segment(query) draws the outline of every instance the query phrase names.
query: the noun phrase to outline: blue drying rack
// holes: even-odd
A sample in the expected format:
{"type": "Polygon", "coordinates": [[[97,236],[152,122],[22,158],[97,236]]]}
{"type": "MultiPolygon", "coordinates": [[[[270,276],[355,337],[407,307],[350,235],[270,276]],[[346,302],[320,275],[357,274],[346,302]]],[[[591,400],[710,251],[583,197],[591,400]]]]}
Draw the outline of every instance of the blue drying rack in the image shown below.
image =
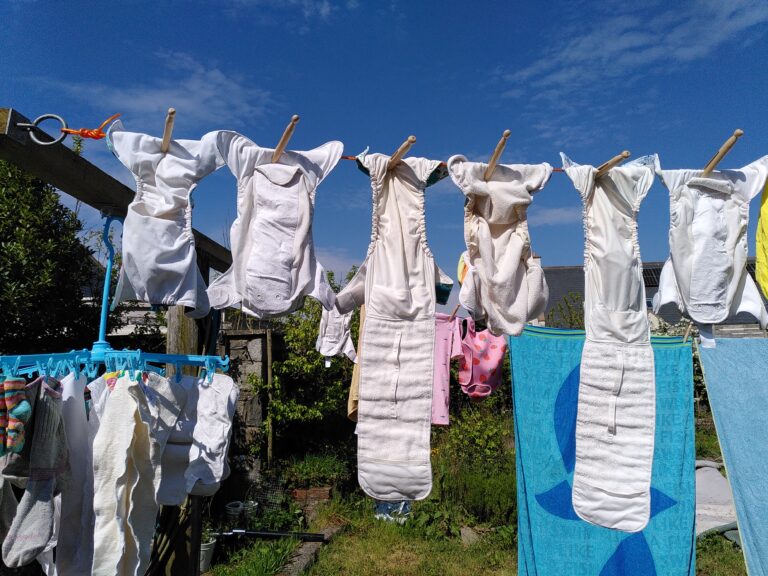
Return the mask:
{"type": "Polygon", "coordinates": [[[78,376],[83,372],[90,378],[95,378],[102,364],[109,371],[129,370],[152,371],[165,375],[164,369],[153,364],[174,365],[177,378],[181,378],[181,366],[195,366],[203,368],[209,380],[218,369],[226,373],[229,368],[229,358],[205,355],[189,355],[150,353],[139,350],[114,350],[106,340],[106,333],[110,290],[115,251],[109,237],[109,231],[113,222],[121,219],[107,214],[104,225],[103,238],[107,251],[107,263],[103,290],[98,338],[93,344],[91,349],[78,350],[62,353],[7,356],[0,356],[0,370],[5,377],[31,376],[35,375],[57,377],[73,372],[78,376]]]}

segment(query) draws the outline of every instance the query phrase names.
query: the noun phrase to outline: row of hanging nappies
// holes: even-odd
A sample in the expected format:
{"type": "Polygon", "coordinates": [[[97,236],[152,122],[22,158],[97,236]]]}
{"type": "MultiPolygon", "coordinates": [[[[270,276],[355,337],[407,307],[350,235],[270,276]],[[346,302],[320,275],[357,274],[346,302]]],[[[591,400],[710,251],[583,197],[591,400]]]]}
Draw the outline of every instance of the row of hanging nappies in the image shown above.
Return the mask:
{"type": "MultiPolygon", "coordinates": [[[[483,176],[488,165],[454,155],[445,166],[434,160],[408,157],[390,168],[388,156],[362,153],[357,163],[371,178],[373,212],[371,242],[356,276],[335,296],[314,256],[311,228],[316,187],[340,159],[342,145],[335,141],[308,152],[286,152],[277,163],[271,163],[271,152],[230,131],[212,132],[199,141],[173,141],[167,155],[161,154],[159,139],[121,131],[117,125],[109,133],[114,152],[137,176],[137,194],[125,223],[123,288],[152,303],[188,305],[198,317],[210,307],[241,305],[243,310],[263,319],[292,312],[310,294],[342,315],[365,303],[366,315],[359,342],[358,465],[360,485],[372,497],[386,501],[425,498],[431,487],[429,439],[435,367],[435,306],[441,293],[435,286],[450,287],[451,281],[436,264],[425,235],[424,190],[448,174],[467,198],[464,214],[466,276],[458,298],[474,320],[483,321],[494,335],[519,335],[526,323],[544,312],[549,294],[542,269],[534,258],[525,213],[535,194],[546,185],[553,171],[551,165],[498,165],[487,182],[483,176]],[[197,180],[226,163],[238,179],[237,216],[231,231],[233,267],[205,289],[194,260],[189,196],[197,180]]],[[[641,530],[648,518],[655,409],[654,371],[637,229],[637,213],[657,173],[670,192],[670,258],[665,264],[654,308],[673,301],[693,321],[704,324],[718,323],[741,311],[752,313],[765,327],[768,315],[746,267],[749,201],[764,187],[768,173],[768,155],[739,170],[719,170],[705,177],[695,170],[662,170],[655,154],[613,168],[599,178],[596,167],[578,165],[563,155],[563,167],[582,198],[585,239],[585,343],[581,361],[573,495],[575,512],[591,522],[629,531],[641,530]]]]}
{"type": "Polygon", "coordinates": [[[61,382],[49,377],[39,378],[22,390],[31,409],[25,447],[0,458],[0,530],[3,560],[10,567],[22,567],[37,559],[48,574],[72,575],[144,574],[148,565],[159,505],[180,506],[188,494],[211,496],[229,473],[226,458],[238,389],[230,377],[218,373],[210,379],[185,376],[169,380],[157,374],[125,371],[105,374],[88,384],[84,375],[68,374],[61,382]],[[11,484],[26,491],[17,503],[11,484]]]}

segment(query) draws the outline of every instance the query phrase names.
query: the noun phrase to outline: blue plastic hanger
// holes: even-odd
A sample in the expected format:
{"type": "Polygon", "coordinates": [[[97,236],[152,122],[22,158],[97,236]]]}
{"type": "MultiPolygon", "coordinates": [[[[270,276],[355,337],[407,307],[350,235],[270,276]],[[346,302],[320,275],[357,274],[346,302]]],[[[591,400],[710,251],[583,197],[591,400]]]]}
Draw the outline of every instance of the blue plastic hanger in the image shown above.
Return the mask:
{"type": "Polygon", "coordinates": [[[113,222],[122,220],[111,215],[106,215],[103,231],[103,240],[107,250],[107,260],[103,290],[98,339],[89,350],[73,351],[65,353],[6,356],[0,356],[0,372],[7,377],[30,376],[37,374],[57,378],[73,371],[78,378],[82,371],[91,381],[98,375],[100,365],[104,365],[108,372],[129,370],[137,373],[139,379],[141,372],[150,371],[164,375],[164,369],[153,364],[175,365],[177,382],[181,377],[180,366],[198,366],[205,370],[206,380],[210,382],[217,369],[227,373],[230,363],[228,357],[150,353],[139,350],[114,350],[106,339],[106,334],[111,278],[114,260],[115,251],[109,237],[109,231],[113,222]]]}

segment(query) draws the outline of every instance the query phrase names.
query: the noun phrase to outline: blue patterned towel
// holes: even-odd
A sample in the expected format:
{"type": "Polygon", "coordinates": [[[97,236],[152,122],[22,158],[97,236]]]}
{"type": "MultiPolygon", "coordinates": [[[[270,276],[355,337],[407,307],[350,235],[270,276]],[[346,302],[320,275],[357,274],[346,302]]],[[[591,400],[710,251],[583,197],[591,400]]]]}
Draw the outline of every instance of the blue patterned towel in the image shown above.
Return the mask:
{"type": "Polygon", "coordinates": [[[748,570],[751,576],[768,576],[768,500],[766,496],[768,485],[768,432],[766,426],[766,415],[768,411],[768,339],[717,339],[715,348],[699,348],[710,403],[734,499],[739,531],[748,570]]]}
{"type": "Polygon", "coordinates": [[[512,364],[519,517],[518,532],[519,576],[695,576],[695,460],[691,346],[676,337],[653,338],[656,384],[656,423],[651,495],[651,518],[645,530],[634,534],[598,527],[579,519],[571,505],[571,490],[575,458],[575,434],[581,353],[584,341],[584,331],[527,327],[521,336],[508,338],[512,364]]]}

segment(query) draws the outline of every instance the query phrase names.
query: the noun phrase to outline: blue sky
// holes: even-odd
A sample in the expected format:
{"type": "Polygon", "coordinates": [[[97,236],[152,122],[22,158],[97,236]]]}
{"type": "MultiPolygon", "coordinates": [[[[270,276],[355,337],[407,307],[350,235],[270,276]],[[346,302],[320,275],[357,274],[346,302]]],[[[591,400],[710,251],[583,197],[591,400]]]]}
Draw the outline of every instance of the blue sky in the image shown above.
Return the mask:
{"type": "MultiPolygon", "coordinates": [[[[108,116],[119,111],[127,129],[161,135],[167,107],[177,108],[175,137],[196,139],[211,129],[235,129],[263,146],[274,147],[292,113],[302,117],[289,147],[307,150],[334,138],[343,141],[346,154],[356,154],[369,145],[372,152],[392,153],[410,133],[419,138],[411,154],[443,160],[456,153],[486,162],[505,127],[513,131],[501,162],[559,164],[560,150],[581,164],[599,164],[626,148],[636,157],[657,152],[666,168],[701,168],[736,127],[746,132],[721,167],[740,167],[768,153],[768,2],[761,0],[646,1],[467,2],[330,0],[92,1],[3,0],[0,4],[0,106],[12,106],[30,118],[45,113],[60,113],[72,127],[95,127],[108,116]]],[[[370,234],[370,191],[368,178],[344,160],[318,189],[314,230],[319,257],[326,267],[342,273],[364,257],[370,234]]],[[[556,173],[529,210],[533,246],[547,265],[580,264],[584,253],[579,198],[565,174],[556,173]]],[[[440,266],[453,277],[462,245],[462,194],[448,179],[427,190],[428,238],[440,266]]],[[[202,182],[195,194],[194,226],[224,244],[235,210],[235,182],[225,167],[202,182]]],[[[667,256],[668,193],[657,180],[640,210],[640,237],[643,260],[663,260],[667,256]]],[[[86,141],[86,157],[133,188],[131,176],[107,150],[103,141],[86,141]]],[[[758,199],[751,210],[750,250],[753,254],[758,199]]],[[[89,225],[98,225],[98,214],[84,214],[89,225]]]]}

